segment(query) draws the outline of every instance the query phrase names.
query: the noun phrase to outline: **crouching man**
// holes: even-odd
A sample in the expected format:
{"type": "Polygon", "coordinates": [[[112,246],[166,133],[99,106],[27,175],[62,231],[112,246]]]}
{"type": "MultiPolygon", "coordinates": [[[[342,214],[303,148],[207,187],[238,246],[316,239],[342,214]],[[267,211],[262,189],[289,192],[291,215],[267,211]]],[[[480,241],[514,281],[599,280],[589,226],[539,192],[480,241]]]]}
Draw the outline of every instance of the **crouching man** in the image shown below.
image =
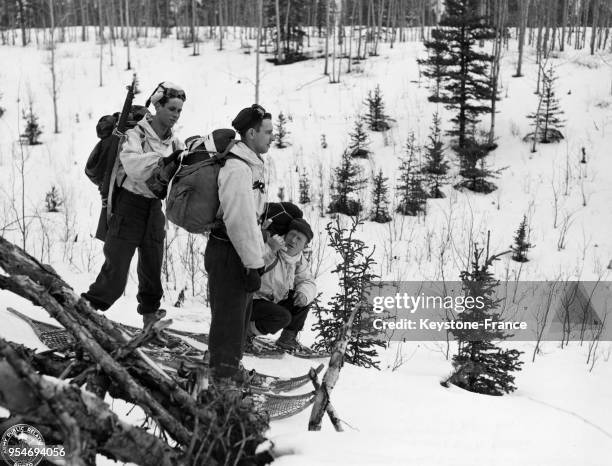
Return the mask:
{"type": "Polygon", "coordinates": [[[266,334],[275,334],[282,328],[282,332],[276,343],[279,347],[288,351],[304,350],[304,348],[297,340],[297,335],[303,328],[309,309],[310,305],[316,296],[316,285],[310,269],[310,265],[303,253],[304,248],[312,240],[313,234],[310,226],[305,219],[293,219],[289,225],[288,231],[283,238],[278,237],[276,242],[268,241],[269,250],[266,259],[266,267],[261,282],[261,287],[254,295],[252,313],[248,331],[248,337],[266,334]]]}

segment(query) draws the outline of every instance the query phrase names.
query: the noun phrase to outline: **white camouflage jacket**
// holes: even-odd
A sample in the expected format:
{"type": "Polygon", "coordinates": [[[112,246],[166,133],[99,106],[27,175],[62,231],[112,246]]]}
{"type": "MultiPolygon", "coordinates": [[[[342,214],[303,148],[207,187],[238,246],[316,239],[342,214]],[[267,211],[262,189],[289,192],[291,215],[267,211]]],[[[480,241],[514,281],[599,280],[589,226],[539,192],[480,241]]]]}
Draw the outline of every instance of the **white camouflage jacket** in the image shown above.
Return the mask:
{"type": "Polygon", "coordinates": [[[149,123],[152,116],[148,115],[139,121],[136,127],[126,131],[126,136],[123,142],[119,156],[119,161],[116,171],[116,179],[121,187],[139,195],[150,198],[156,197],[149,189],[145,182],[150,177],[157,166],[160,158],[170,155],[174,150],[183,149],[184,145],[172,132],[170,137],[162,140],[155,132],[149,123]]]}
{"type": "Polygon", "coordinates": [[[223,220],[228,237],[236,250],[245,268],[257,269],[264,266],[264,258],[265,248],[262,233],[258,220],[263,212],[265,203],[264,166],[264,160],[240,140],[232,147],[231,152],[242,159],[229,158],[219,172],[218,180],[220,207],[216,217],[223,220]]]}
{"type": "MultiPolygon", "coordinates": [[[[306,297],[309,303],[316,297],[316,284],[310,269],[310,265],[306,257],[301,253],[295,256],[290,256],[281,250],[277,254],[278,261],[271,270],[265,273],[262,277],[261,289],[254,293],[254,299],[265,299],[277,303],[287,298],[290,289],[303,293],[306,297]]],[[[267,257],[270,257],[268,248],[267,257]]]]}

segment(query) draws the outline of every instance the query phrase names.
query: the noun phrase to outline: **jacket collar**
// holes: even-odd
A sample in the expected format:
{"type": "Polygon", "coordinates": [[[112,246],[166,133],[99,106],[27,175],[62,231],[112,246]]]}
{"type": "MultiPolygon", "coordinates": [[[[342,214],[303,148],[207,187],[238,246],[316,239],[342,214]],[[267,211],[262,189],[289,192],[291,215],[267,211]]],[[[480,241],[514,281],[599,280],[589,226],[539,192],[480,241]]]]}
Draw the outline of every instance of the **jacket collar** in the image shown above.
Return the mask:
{"type": "Polygon", "coordinates": [[[256,167],[263,167],[264,161],[261,155],[256,154],[253,150],[248,147],[245,143],[241,141],[237,141],[231,149],[230,152],[243,160],[251,166],[256,167]]]}
{"type": "Polygon", "coordinates": [[[152,121],[153,115],[148,114],[138,122],[138,126],[142,129],[146,137],[155,139],[167,144],[171,142],[173,137],[173,133],[170,128],[168,131],[169,136],[164,139],[160,138],[152,127],[150,123],[152,121]]]}
{"type": "Polygon", "coordinates": [[[279,250],[279,258],[284,262],[291,264],[295,264],[301,260],[303,253],[298,254],[294,256],[290,256],[287,252],[283,250],[279,250]]]}

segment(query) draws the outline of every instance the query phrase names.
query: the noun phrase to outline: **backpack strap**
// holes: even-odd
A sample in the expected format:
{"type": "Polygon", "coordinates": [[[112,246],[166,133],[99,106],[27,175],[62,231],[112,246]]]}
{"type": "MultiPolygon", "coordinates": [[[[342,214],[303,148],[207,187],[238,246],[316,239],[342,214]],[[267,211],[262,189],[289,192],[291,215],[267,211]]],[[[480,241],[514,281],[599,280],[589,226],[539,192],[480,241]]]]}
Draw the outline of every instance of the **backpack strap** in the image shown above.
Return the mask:
{"type": "Polygon", "coordinates": [[[279,260],[279,258],[277,254],[275,257],[275,260],[269,265],[265,267],[262,275],[272,270],[278,264],[279,260]]]}

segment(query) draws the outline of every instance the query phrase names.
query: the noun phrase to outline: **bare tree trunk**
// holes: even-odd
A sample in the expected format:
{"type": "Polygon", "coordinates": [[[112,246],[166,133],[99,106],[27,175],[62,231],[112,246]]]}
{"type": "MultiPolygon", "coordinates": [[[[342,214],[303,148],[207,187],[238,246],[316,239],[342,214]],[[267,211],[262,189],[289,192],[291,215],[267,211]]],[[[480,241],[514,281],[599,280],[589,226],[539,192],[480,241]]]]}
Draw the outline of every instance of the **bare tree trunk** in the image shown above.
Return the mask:
{"type": "Polygon", "coordinates": [[[84,0],[79,0],[80,15],[82,28],[81,33],[81,39],[84,43],[87,39],[87,24],[85,16],[85,11],[84,0]]]}
{"type": "Polygon", "coordinates": [[[125,15],[126,33],[125,37],[127,52],[127,65],[126,70],[131,70],[130,43],[130,29],[129,6],[129,0],[125,0],[125,15]]]}
{"type": "Polygon", "coordinates": [[[342,0],[335,0],[336,7],[335,10],[335,25],[334,29],[338,35],[338,39],[334,41],[334,59],[337,55],[336,50],[336,44],[340,45],[340,56],[338,59],[337,75],[333,78],[333,82],[338,83],[340,82],[341,69],[342,57],[342,47],[339,41],[342,41],[342,30],[343,26],[342,19],[342,0]]]}
{"type": "Polygon", "coordinates": [[[283,62],[283,55],[281,47],[281,32],[280,13],[280,9],[279,0],[275,0],[276,27],[277,31],[276,32],[276,63],[279,64],[283,62]]]}
{"type": "Polygon", "coordinates": [[[50,53],[51,57],[50,64],[50,68],[52,80],[52,89],[51,87],[54,115],[54,133],[57,134],[59,133],[57,99],[58,96],[57,83],[55,67],[55,40],[54,36],[55,28],[55,20],[53,0],[48,0],[50,19],[50,53]]]}
{"type": "Polygon", "coordinates": [[[384,7],[385,0],[380,0],[379,13],[378,23],[376,33],[374,44],[374,56],[378,55],[378,46],[379,38],[381,34],[383,17],[384,7]]]}
{"type": "Polygon", "coordinates": [[[99,34],[100,47],[99,68],[99,87],[103,87],[103,53],[104,39],[102,17],[102,0],[98,0],[98,12],[99,34]]]}
{"type": "Polygon", "coordinates": [[[191,0],[191,34],[193,49],[192,56],[199,56],[199,41],[198,36],[196,30],[196,16],[197,18],[196,2],[195,0],[191,0]]]}
{"type": "Polygon", "coordinates": [[[25,16],[23,0],[18,0],[20,23],[20,24],[22,35],[22,45],[24,48],[27,44],[27,40],[25,24],[25,16]]]}
{"type": "Polygon", "coordinates": [[[590,54],[594,56],[595,47],[596,35],[599,18],[599,0],[593,0],[592,17],[591,37],[590,44],[590,54]]]}
{"type": "Polygon", "coordinates": [[[514,77],[522,77],[522,65],[526,32],[527,19],[528,15],[529,7],[530,0],[525,0],[520,3],[520,7],[519,20],[520,24],[519,28],[518,47],[518,55],[517,68],[514,77]]]}
{"type": "Polygon", "coordinates": [[[355,11],[357,2],[353,2],[351,17],[351,21],[349,39],[348,60],[347,73],[351,73],[352,55],[352,46],[354,38],[355,22],[355,11]]]}
{"type": "Polygon", "coordinates": [[[503,41],[503,32],[505,28],[506,13],[507,7],[507,0],[500,0],[494,4],[494,12],[495,30],[496,34],[494,42],[493,62],[491,68],[491,86],[492,90],[491,107],[491,121],[489,135],[489,144],[492,145],[495,138],[496,108],[499,79],[500,64],[503,41]]]}
{"type": "Polygon", "coordinates": [[[259,104],[260,90],[260,51],[261,33],[263,21],[263,0],[257,0],[257,18],[258,24],[257,28],[256,51],[256,69],[255,92],[255,103],[259,104]]]}
{"type": "MultiPolygon", "coordinates": [[[[332,52],[332,66],[331,73],[329,77],[329,83],[335,83],[336,65],[336,61],[337,35],[337,26],[336,28],[337,20],[337,8],[334,8],[334,13],[331,22],[333,24],[331,28],[332,52]]],[[[334,1],[334,5],[337,0],[328,0],[329,2],[334,1]]]]}
{"type": "MultiPolygon", "coordinates": [[[[329,54],[329,46],[330,24],[330,0],[326,0],[326,27],[325,50],[324,74],[327,75],[329,74],[328,70],[329,54]]],[[[276,0],[276,1],[278,5],[278,0],[276,0]]]]}
{"type": "Polygon", "coordinates": [[[219,32],[219,51],[223,50],[223,0],[219,0],[218,5],[218,12],[219,32]]]}

